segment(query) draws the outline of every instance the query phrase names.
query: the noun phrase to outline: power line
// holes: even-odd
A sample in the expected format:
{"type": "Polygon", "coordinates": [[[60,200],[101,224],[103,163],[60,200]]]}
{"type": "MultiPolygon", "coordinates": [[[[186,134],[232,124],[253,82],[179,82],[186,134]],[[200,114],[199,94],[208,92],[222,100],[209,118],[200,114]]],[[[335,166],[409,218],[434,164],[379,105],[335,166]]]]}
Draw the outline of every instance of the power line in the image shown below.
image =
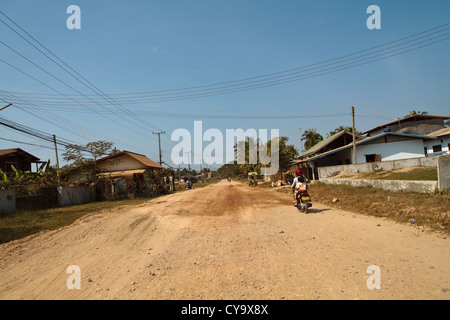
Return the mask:
{"type": "Polygon", "coordinates": [[[36,46],[29,41],[23,36],[6,23],[1,19],[0,20],[2,23],[28,43],[62,69],[89,89],[97,94],[100,92],[101,96],[105,98],[109,102],[111,102],[118,107],[127,114],[132,117],[139,122],[156,129],[159,130],[157,127],[143,120],[136,116],[131,112],[119,104],[113,99],[102,91],[96,86],[88,80],[62,60],[44,45],[34,37],[26,31],[0,10],[0,13],[4,16],[17,27],[46,51],[72,71],[68,71],[67,69],[50,57],[36,46]],[[71,72],[74,72],[77,76],[76,76],[71,72]],[[86,82],[89,84],[87,86],[86,82]]]}
{"type": "Polygon", "coordinates": [[[40,145],[32,143],[20,141],[0,137],[1,140],[7,141],[15,143],[27,145],[34,146],[42,148],[52,149],[53,150],[55,148],[43,145],[40,145]]]}
{"type": "MultiPolygon", "coordinates": [[[[450,38],[446,37],[449,33],[440,34],[450,28],[449,23],[409,36],[382,44],[371,48],[320,62],[296,68],[265,75],[207,85],[165,90],[136,93],[126,93],[114,95],[117,101],[128,104],[162,102],[180,100],[232,93],[262,88],[305,79],[343,70],[388,58],[397,55],[412,51],[444,41],[450,38]],[[310,73],[304,73],[314,70],[318,70],[310,73]],[[335,66],[331,68],[325,68],[325,67],[335,66]]],[[[49,96],[42,95],[48,98],[49,96]]]]}
{"type": "MultiPolygon", "coordinates": [[[[53,135],[44,132],[39,130],[28,127],[2,117],[0,117],[0,125],[2,125],[10,129],[18,131],[35,137],[44,140],[48,142],[52,142],[53,144],[54,140],[53,135]]],[[[65,147],[71,144],[70,140],[59,138],[58,140],[58,144],[65,147]]]]}

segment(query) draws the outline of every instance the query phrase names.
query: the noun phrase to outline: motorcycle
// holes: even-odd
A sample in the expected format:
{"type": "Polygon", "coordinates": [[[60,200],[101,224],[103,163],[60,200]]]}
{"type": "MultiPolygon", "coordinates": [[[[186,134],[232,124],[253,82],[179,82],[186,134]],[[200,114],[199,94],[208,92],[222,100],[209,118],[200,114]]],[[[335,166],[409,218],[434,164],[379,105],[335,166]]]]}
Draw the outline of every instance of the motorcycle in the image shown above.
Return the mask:
{"type": "Polygon", "coordinates": [[[187,181],[186,184],[185,189],[188,190],[193,188],[192,183],[191,181],[187,181]]]}
{"type": "Polygon", "coordinates": [[[303,211],[306,213],[304,214],[308,213],[308,208],[312,206],[311,201],[309,194],[307,190],[309,185],[305,182],[300,182],[295,186],[294,193],[294,198],[295,196],[294,204],[299,211],[303,211]]]}

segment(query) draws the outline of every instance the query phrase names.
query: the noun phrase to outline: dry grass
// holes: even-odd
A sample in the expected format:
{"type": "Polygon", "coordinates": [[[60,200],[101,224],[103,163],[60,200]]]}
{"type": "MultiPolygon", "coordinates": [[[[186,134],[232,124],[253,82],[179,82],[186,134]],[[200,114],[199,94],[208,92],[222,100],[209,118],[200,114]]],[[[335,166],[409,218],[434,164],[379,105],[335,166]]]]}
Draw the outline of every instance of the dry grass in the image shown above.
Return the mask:
{"type": "Polygon", "coordinates": [[[396,192],[373,188],[374,187],[356,187],[345,185],[327,185],[323,183],[310,184],[309,192],[313,200],[324,204],[328,206],[364,214],[381,217],[385,217],[403,223],[410,223],[414,218],[416,226],[427,227],[434,230],[443,231],[450,234],[450,195],[446,194],[428,194],[405,192],[396,192]]]}
{"type": "MultiPolygon", "coordinates": [[[[74,221],[87,214],[126,205],[137,205],[151,200],[156,198],[138,198],[134,199],[102,201],[72,206],[33,211],[18,211],[13,214],[5,216],[0,216],[0,244],[6,242],[17,239],[45,230],[52,230],[72,224],[74,221]]],[[[195,183],[195,188],[203,187],[219,181],[217,180],[211,180],[205,183],[195,183]]],[[[176,191],[184,191],[184,186],[176,185],[176,191]]]]}

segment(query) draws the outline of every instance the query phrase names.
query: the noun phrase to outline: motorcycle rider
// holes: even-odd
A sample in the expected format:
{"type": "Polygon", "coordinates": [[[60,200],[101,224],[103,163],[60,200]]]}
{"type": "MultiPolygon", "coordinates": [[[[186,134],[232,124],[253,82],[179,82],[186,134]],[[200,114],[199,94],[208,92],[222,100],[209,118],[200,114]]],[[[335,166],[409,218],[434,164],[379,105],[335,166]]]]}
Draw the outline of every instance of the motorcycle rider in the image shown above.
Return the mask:
{"type": "Polygon", "coordinates": [[[302,175],[302,170],[298,169],[297,171],[296,169],[296,177],[295,177],[291,186],[293,193],[294,206],[297,206],[296,195],[295,196],[296,191],[295,188],[298,182],[299,183],[307,183],[310,181],[302,175]]]}

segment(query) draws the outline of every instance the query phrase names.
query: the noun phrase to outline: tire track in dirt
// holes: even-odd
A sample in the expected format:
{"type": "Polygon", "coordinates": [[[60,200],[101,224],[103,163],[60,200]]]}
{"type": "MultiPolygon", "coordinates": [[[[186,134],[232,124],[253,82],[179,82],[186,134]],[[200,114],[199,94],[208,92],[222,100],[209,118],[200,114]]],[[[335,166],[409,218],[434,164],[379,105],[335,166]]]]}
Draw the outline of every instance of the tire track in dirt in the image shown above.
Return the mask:
{"type": "Polygon", "coordinates": [[[329,208],[313,202],[313,207],[308,215],[300,213],[292,206],[289,195],[259,188],[251,188],[240,183],[223,181],[216,184],[153,199],[139,206],[128,206],[103,211],[83,217],[71,225],[54,231],[44,232],[0,246],[0,299],[356,299],[448,299],[450,284],[450,250],[447,240],[432,233],[426,233],[382,219],[353,214],[329,208]],[[366,268],[374,263],[382,269],[382,290],[369,290],[366,285],[366,268]],[[81,270],[81,290],[69,290],[66,285],[68,265],[78,265],[81,270]]]}

